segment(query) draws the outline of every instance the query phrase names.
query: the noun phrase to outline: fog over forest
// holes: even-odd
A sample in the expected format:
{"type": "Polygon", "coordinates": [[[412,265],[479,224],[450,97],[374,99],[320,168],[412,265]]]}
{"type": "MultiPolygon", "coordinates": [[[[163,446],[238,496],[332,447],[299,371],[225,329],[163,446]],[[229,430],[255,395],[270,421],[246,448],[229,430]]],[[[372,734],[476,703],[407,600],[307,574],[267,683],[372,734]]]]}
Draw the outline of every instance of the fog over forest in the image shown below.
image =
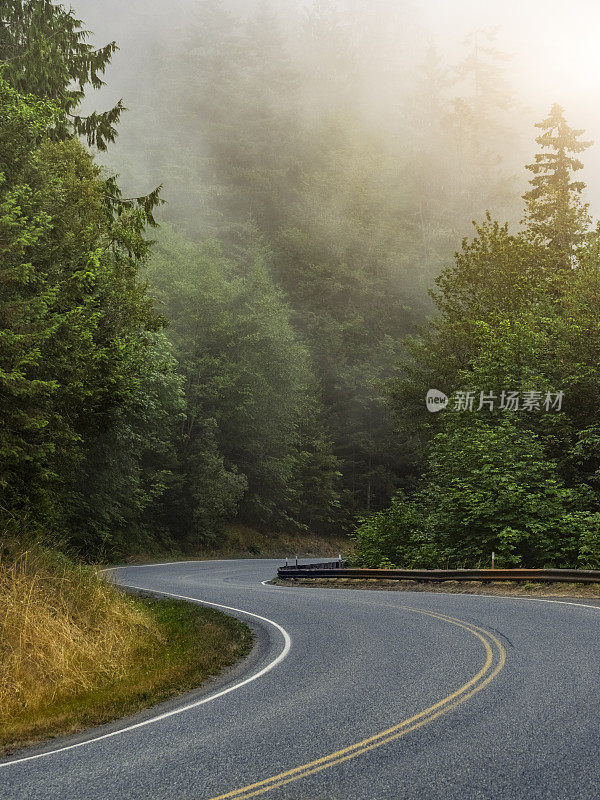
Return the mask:
{"type": "MultiPolygon", "coordinates": [[[[291,309],[291,324],[308,351],[325,430],[342,473],[342,517],[384,507],[397,485],[410,485],[414,475],[412,437],[395,434],[383,387],[403,349],[402,337],[415,332],[433,308],[427,291],[486,212],[517,231],[530,175],[525,168],[538,148],[534,124],[545,117],[554,102],[563,105],[568,123],[600,141],[600,111],[590,100],[598,86],[596,35],[600,16],[591,3],[572,3],[566,25],[561,4],[479,2],[300,2],[243,1],[94,3],[81,0],[74,5],[101,45],[115,37],[121,47],[106,74],[107,88],[86,98],[87,109],[123,100],[129,109],[120,122],[118,139],[100,159],[119,179],[124,192],[141,196],[161,184],[164,204],[155,214],[176,235],[195,243],[218,240],[224,256],[243,274],[259,246],[272,279],[291,309]]],[[[159,299],[177,332],[179,307],[166,288],[159,299]]],[[[600,166],[600,146],[584,152],[584,180],[600,166]]],[[[165,274],[151,258],[150,281],[159,289],[165,274]]],[[[600,185],[593,183],[587,196],[600,208],[600,185]]],[[[240,463],[221,441],[228,460],[240,463]]]]}
{"type": "MultiPolygon", "coordinates": [[[[494,46],[503,56],[500,62],[515,110],[512,118],[517,134],[500,152],[510,165],[520,167],[535,149],[533,121],[540,120],[554,101],[562,105],[572,126],[582,128],[597,145],[584,156],[587,177],[600,170],[600,107],[596,101],[600,87],[600,9],[594,0],[575,0],[567,5],[559,1],[519,0],[428,0],[424,3],[395,0],[344,0],[312,3],[308,0],[279,0],[272,4],[281,23],[296,41],[308,9],[316,6],[337,8],[340,27],[347,28],[358,49],[363,88],[373,100],[376,123],[386,125],[388,112],[401,106],[418,83],[421,65],[430,43],[438,50],[442,66],[450,70],[467,55],[466,37],[478,29],[495,34],[494,46]]],[[[107,72],[107,88],[100,94],[108,103],[123,96],[131,113],[124,123],[125,129],[139,110],[138,91],[150,89],[154,83],[150,61],[160,70],[160,57],[174,56],[188,45],[189,27],[203,4],[197,0],[133,0],[125,5],[117,0],[76,0],[71,5],[95,34],[92,40],[99,43],[115,39],[121,47],[107,72]]],[[[250,16],[260,5],[260,0],[238,0],[225,5],[240,16],[250,16]]],[[[600,213],[600,187],[590,186],[587,194],[595,214],[600,213]]],[[[124,169],[117,154],[113,153],[114,166],[124,169]]]]}
{"type": "MultiPolygon", "coordinates": [[[[35,429],[26,428],[16,387],[13,423],[25,460],[7,439],[6,452],[14,462],[12,509],[35,507],[40,521],[48,516],[86,556],[103,548],[122,555],[133,540],[169,543],[190,551],[214,542],[233,524],[262,532],[345,534],[379,511],[384,530],[414,532],[421,507],[432,510],[410,555],[379,551],[370,562],[436,563],[441,557],[475,561],[490,547],[509,562],[575,563],[591,544],[560,552],[555,538],[569,513],[581,514],[580,537],[600,535],[596,414],[597,263],[600,232],[593,214],[600,212],[600,110],[598,106],[600,11],[592,2],[450,2],[247,0],[74,0],[73,15],[54,2],[9,0],[0,30],[3,102],[44,156],[31,145],[26,183],[17,146],[8,147],[16,189],[7,183],[6,213],[15,214],[14,196],[42,198],[30,211],[31,226],[48,219],[47,240],[30,245],[27,231],[9,234],[27,251],[15,267],[14,305],[6,308],[15,365],[30,364],[32,415],[41,414],[35,429]],[[508,483],[511,449],[524,486],[561,486],[544,539],[535,516],[528,533],[513,516],[520,504],[506,493],[508,522],[486,504],[486,547],[470,548],[461,488],[479,453],[488,453],[508,483]],[[542,415],[428,414],[426,392],[486,392],[491,388],[569,396],[571,410],[542,415]],[[26,274],[38,258],[41,276],[37,296],[26,274]],[[28,308],[31,339],[19,339],[23,307],[28,308]],[[431,551],[432,531],[456,540],[431,551]],[[99,51],[90,53],[77,18],[99,51]],[[439,510],[456,501],[447,520],[439,510]],[[447,485],[437,483],[439,462],[447,485]]],[[[479,510],[479,473],[473,473],[473,503],[479,510]]]]}
{"type": "Polygon", "coordinates": [[[9,789],[87,797],[92,774],[100,796],[175,796],[180,792],[243,798],[282,788],[297,797],[336,796],[392,797],[411,785],[414,797],[470,797],[492,786],[498,797],[599,797],[597,773],[597,670],[588,619],[600,587],[600,0],[44,0],[0,0],[0,757],[0,768],[18,765],[9,789]],[[255,625],[268,625],[268,645],[220,681],[227,689],[129,725],[127,716],[196,688],[251,650],[255,625]],[[557,612],[535,624],[528,598],[585,597],[581,626],[557,612]],[[312,559],[302,570],[279,569],[277,584],[324,577],[326,589],[295,589],[286,614],[283,586],[263,586],[277,558],[312,559]],[[417,609],[358,601],[345,580],[356,588],[422,591],[417,609]],[[487,686],[500,674],[465,731],[435,720],[487,686]],[[371,735],[397,707],[398,685],[420,714],[371,735]],[[247,703],[211,704],[207,718],[180,713],[243,686],[247,703]],[[128,731],[121,765],[102,748],[72,749],[128,731]],[[162,733],[129,742],[129,732],[152,721],[167,725],[162,733]],[[456,669],[474,677],[433,706],[456,669]],[[285,686],[302,677],[286,715],[276,674],[285,686]],[[36,771],[20,762],[60,753],[36,771]],[[445,743],[415,730],[432,721],[445,743]],[[22,749],[45,737],[54,742],[28,756],[22,749]],[[335,696],[340,727],[322,699],[335,696]],[[466,631],[486,653],[461,644],[466,631]],[[453,617],[465,600],[469,622],[453,617]],[[75,732],[77,744],[65,745],[57,737],[75,732]],[[439,646],[451,655],[440,673],[439,646]],[[441,623],[454,623],[458,645],[441,623]]]}

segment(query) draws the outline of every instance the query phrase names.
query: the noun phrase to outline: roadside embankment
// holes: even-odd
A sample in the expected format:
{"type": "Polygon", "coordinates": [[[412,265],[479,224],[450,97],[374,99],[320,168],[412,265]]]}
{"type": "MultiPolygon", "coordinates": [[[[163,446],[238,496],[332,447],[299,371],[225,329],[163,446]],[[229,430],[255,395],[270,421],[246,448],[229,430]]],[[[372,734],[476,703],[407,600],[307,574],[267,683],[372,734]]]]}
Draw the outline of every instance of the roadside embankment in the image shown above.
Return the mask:
{"type": "Polygon", "coordinates": [[[0,558],[0,754],[34,742],[72,732],[122,717],[195,687],[251,651],[252,634],[245,624],[217,611],[184,602],[128,597],[98,576],[94,568],[77,564],[53,551],[38,549],[0,558]]]}
{"type": "Polygon", "coordinates": [[[230,524],[225,527],[214,544],[185,550],[158,549],[146,551],[138,551],[129,557],[125,557],[124,561],[131,564],[163,561],[193,559],[282,558],[293,558],[297,555],[303,558],[321,557],[325,558],[336,557],[341,552],[347,554],[351,549],[351,542],[346,535],[325,536],[309,532],[262,532],[248,526],[239,524],[230,524]]]}

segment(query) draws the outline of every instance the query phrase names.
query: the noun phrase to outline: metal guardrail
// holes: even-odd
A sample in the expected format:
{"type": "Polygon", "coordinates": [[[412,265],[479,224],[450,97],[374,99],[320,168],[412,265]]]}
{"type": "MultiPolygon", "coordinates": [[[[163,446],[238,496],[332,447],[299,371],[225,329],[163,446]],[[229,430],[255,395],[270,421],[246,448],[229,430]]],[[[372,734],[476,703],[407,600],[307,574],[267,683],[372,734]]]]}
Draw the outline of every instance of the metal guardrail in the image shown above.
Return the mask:
{"type": "Polygon", "coordinates": [[[349,568],[344,565],[344,561],[278,567],[278,577],[283,579],[300,578],[308,579],[317,578],[379,579],[398,580],[435,581],[523,581],[600,583],[600,571],[593,570],[547,569],[474,569],[452,570],[417,570],[349,568]]]}

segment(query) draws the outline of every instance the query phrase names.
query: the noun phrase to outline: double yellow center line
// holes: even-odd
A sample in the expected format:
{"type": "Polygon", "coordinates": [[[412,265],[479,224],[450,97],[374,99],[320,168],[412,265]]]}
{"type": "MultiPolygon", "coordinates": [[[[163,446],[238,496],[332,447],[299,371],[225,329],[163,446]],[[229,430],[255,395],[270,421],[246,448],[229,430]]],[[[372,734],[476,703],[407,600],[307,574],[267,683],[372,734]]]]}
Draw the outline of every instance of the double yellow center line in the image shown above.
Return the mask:
{"type": "Polygon", "coordinates": [[[492,633],[464,621],[434,612],[399,605],[402,610],[426,615],[461,628],[476,637],[481,643],[485,651],[485,661],[481,669],[468,681],[455,691],[428,708],[372,736],[310,762],[249,785],[212,798],[209,800],[243,800],[260,795],[357,757],[399,738],[423,726],[460,705],[489,684],[498,674],[503,667],[506,659],[506,652],[500,641],[492,633]]]}

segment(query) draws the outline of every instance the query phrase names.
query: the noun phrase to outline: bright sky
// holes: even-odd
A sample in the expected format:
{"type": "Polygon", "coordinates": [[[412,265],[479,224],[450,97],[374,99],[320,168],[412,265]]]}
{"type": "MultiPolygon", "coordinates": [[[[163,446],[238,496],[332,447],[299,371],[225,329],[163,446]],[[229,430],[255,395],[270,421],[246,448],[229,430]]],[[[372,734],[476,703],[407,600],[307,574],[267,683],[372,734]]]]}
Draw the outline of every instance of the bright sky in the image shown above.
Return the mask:
{"type": "Polygon", "coordinates": [[[586,129],[587,137],[595,140],[595,146],[583,156],[586,167],[584,177],[590,186],[589,197],[596,215],[600,217],[600,0],[463,0],[415,0],[414,7],[433,32],[442,50],[454,51],[458,34],[481,27],[498,27],[498,47],[512,56],[509,65],[510,83],[519,91],[523,103],[531,112],[532,122],[540,119],[554,101],[564,105],[570,125],[586,129]]]}

